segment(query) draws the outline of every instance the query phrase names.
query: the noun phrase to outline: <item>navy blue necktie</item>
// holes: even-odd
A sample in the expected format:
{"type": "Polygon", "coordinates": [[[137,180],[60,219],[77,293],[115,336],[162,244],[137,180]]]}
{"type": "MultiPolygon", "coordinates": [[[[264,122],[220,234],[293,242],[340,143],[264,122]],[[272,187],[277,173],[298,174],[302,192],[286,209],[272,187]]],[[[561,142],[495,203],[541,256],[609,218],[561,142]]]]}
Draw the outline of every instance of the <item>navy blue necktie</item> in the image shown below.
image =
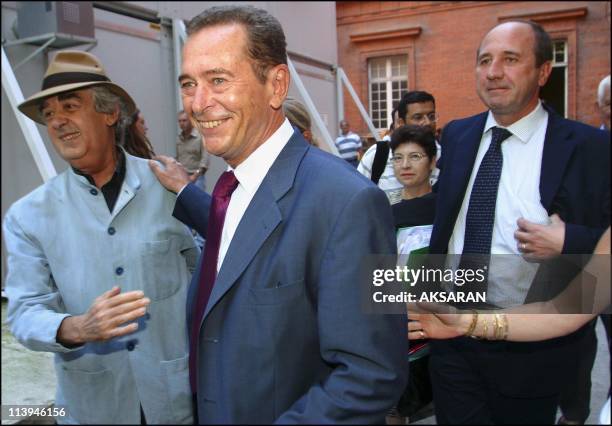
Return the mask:
{"type": "Polygon", "coordinates": [[[489,254],[491,250],[491,245],[498,189],[503,163],[503,157],[500,143],[512,135],[508,130],[498,127],[493,127],[490,146],[480,164],[471,192],[466,219],[463,254],[489,254]]]}
{"type": "MultiPolygon", "coordinates": [[[[503,157],[501,147],[502,142],[512,135],[508,130],[493,126],[491,143],[481,162],[471,191],[465,226],[464,243],[459,269],[468,270],[482,270],[485,278],[483,282],[473,282],[468,286],[462,287],[462,291],[471,292],[475,294],[479,292],[486,292],[488,285],[488,265],[489,265],[497,196],[503,163],[503,157]]],[[[457,307],[465,309],[481,309],[488,305],[482,303],[470,304],[458,303],[457,307]]]]}

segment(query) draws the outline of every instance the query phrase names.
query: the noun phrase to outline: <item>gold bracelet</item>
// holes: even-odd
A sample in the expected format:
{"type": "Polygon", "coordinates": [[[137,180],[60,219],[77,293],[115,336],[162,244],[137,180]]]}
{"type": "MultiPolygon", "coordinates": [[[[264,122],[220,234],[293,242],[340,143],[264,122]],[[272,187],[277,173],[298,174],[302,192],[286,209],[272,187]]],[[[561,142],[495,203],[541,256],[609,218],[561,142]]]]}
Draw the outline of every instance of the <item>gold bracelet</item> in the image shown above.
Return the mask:
{"type": "Polygon", "coordinates": [[[497,340],[497,337],[499,333],[499,325],[500,327],[499,320],[499,316],[498,314],[494,314],[494,326],[492,331],[492,336],[491,340],[497,340]]]}
{"type": "Polygon", "coordinates": [[[473,337],[473,333],[476,327],[478,320],[478,313],[476,310],[472,310],[472,320],[470,326],[464,336],[473,337]]]}
{"type": "Polygon", "coordinates": [[[488,322],[485,316],[483,319],[483,332],[481,336],[481,339],[487,340],[488,322]]]}
{"type": "Polygon", "coordinates": [[[499,319],[497,314],[494,314],[494,319],[492,329],[492,335],[490,339],[488,340],[496,340],[497,338],[497,334],[499,327],[499,319]]]}
{"type": "Polygon", "coordinates": [[[501,340],[507,340],[509,331],[509,325],[508,320],[506,314],[502,314],[502,316],[504,323],[504,333],[501,340]]]}

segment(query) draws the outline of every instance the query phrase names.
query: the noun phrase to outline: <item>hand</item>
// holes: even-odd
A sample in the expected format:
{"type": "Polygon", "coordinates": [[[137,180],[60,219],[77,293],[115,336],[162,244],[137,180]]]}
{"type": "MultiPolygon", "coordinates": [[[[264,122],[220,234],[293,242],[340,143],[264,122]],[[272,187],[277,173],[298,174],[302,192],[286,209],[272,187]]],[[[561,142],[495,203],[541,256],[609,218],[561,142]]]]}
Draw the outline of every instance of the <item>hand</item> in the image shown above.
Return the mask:
{"type": "Polygon", "coordinates": [[[188,173],[182,164],[170,157],[162,155],[158,155],[149,160],[149,166],[161,184],[167,189],[175,193],[180,192],[183,187],[190,183],[190,178],[188,173]],[[157,160],[163,164],[164,168],[162,169],[156,161],[153,160],[157,160]]]}
{"type": "Polygon", "coordinates": [[[195,183],[200,175],[199,172],[195,172],[190,175],[189,176],[189,180],[191,183],[195,183]]]}
{"type": "Polygon", "coordinates": [[[61,343],[68,345],[76,345],[96,341],[103,341],[135,332],[138,328],[138,323],[132,321],[146,314],[146,306],[150,303],[150,299],[146,298],[142,291],[132,291],[120,294],[120,288],[116,286],[95,299],[88,311],[84,315],[69,317],[62,322],[58,331],[57,340],[61,343]]]}
{"type": "Polygon", "coordinates": [[[517,221],[518,228],[514,235],[518,243],[518,250],[522,252],[525,259],[531,261],[540,261],[552,258],[561,254],[563,247],[565,235],[565,224],[557,214],[550,215],[551,223],[547,225],[542,225],[531,222],[523,218],[519,218],[517,221]]]}
{"type": "Polygon", "coordinates": [[[408,330],[408,340],[417,340],[426,338],[441,339],[445,339],[452,338],[464,335],[467,331],[471,322],[471,314],[461,311],[449,306],[433,303],[417,303],[420,313],[414,312],[409,313],[408,330]]]}

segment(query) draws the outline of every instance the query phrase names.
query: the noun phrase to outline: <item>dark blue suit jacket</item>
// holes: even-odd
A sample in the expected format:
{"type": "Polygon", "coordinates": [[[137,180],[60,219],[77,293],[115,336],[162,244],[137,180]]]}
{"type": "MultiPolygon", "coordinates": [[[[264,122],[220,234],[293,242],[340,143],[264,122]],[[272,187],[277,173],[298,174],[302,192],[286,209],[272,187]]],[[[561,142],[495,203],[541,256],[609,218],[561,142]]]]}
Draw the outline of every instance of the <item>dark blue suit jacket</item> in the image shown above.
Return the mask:
{"type": "MultiPolygon", "coordinates": [[[[609,134],[593,127],[563,118],[548,108],[549,118],[544,145],[542,164],[533,167],[541,167],[540,193],[542,204],[549,214],[557,213],[566,224],[566,231],[563,253],[572,254],[591,254],[600,237],[610,223],[610,151],[609,134]]],[[[436,207],[436,216],[429,249],[433,253],[446,253],[451,234],[467,188],[486,120],[487,112],[472,117],[450,122],[444,129],[441,141],[443,148],[443,154],[440,163],[441,170],[438,182],[438,203],[436,207]]]]}
{"type": "MultiPolygon", "coordinates": [[[[540,192],[542,204],[550,214],[557,213],[566,224],[566,232],[563,253],[591,254],[601,235],[610,223],[610,151],[609,134],[587,125],[563,118],[548,108],[549,118],[544,145],[542,164],[533,164],[541,169],[540,192]]],[[[525,343],[499,342],[469,342],[471,346],[488,344],[490,350],[485,359],[479,367],[485,376],[495,377],[499,390],[502,394],[520,397],[538,397],[558,393],[578,357],[582,339],[588,338],[588,326],[568,336],[541,342],[525,343]]],[[[443,148],[435,219],[430,244],[430,252],[441,254],[447,253],[448,243],[467,188],[486,120],[487,112],[475,116],[451,122],[444,129],[441,141],[443,148]]],[[[456,339],[445,341],[437,341],[432,344],[432,353],[442,355],[454,345],[456,339]]],[[[534,301],[539,299],[533,285],[527,301],[534,301]]],[[[557,283],[556,293],[563,287],[563,283],[557,283]]],[[[542,271],[541,267],[534,281],[538,281],[542,271]]],[[[565,284],[572,278],[564,275],[565,284]]],[[[542,293],[551,296],[551,290],[542,293]]]]}
{"type": "MultiPolygon", "coordinates": [[[[396,246],[391,210],[385,194],[344,161],[308,145],[296,131],[268,172],[240,222],[217,277],[201,326],[198,344],[198,415],[201,423],[384,423],[386,412],[399,399],[407,380],[407,348],[405,315],[367,315],[363,311],[360,264],[368,254],[395,254],[396,246]]],[[[190,185],[178,198],[175,216],[204,234],[210,197],[190,185]]],[[[192,281],[190,305],[199,279],[199,268],[192,281]]]]}

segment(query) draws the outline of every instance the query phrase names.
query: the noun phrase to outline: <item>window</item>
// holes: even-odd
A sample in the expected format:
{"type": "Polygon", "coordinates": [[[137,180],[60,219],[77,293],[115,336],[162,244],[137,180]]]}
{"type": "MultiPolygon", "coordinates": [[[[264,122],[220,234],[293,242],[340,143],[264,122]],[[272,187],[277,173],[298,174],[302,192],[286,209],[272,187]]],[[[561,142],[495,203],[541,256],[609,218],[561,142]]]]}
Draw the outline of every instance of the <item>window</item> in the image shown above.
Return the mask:
{"type": "Polygon", "coordinates": [[[393,108],[398,104],[402,94],[407,90],[407,79],[408,65],[406,56],[394,56],[390,57],[373,58],[368,61],[369,98],[370,114],[374,125],[379,131],[388,128],[391,121],[391,113],[393,108]]]}
{"type": "Polygon", "coordinates": [[[567,42],[564,40],[557,40],[553,42],[553,66],[551,74],[545,86],[541,89],[540,96],[550,106],[561,115],[567,118],[567,95],[568,91],[567,86],[568,80],[567,76],[568,62],[567,42]]]}

